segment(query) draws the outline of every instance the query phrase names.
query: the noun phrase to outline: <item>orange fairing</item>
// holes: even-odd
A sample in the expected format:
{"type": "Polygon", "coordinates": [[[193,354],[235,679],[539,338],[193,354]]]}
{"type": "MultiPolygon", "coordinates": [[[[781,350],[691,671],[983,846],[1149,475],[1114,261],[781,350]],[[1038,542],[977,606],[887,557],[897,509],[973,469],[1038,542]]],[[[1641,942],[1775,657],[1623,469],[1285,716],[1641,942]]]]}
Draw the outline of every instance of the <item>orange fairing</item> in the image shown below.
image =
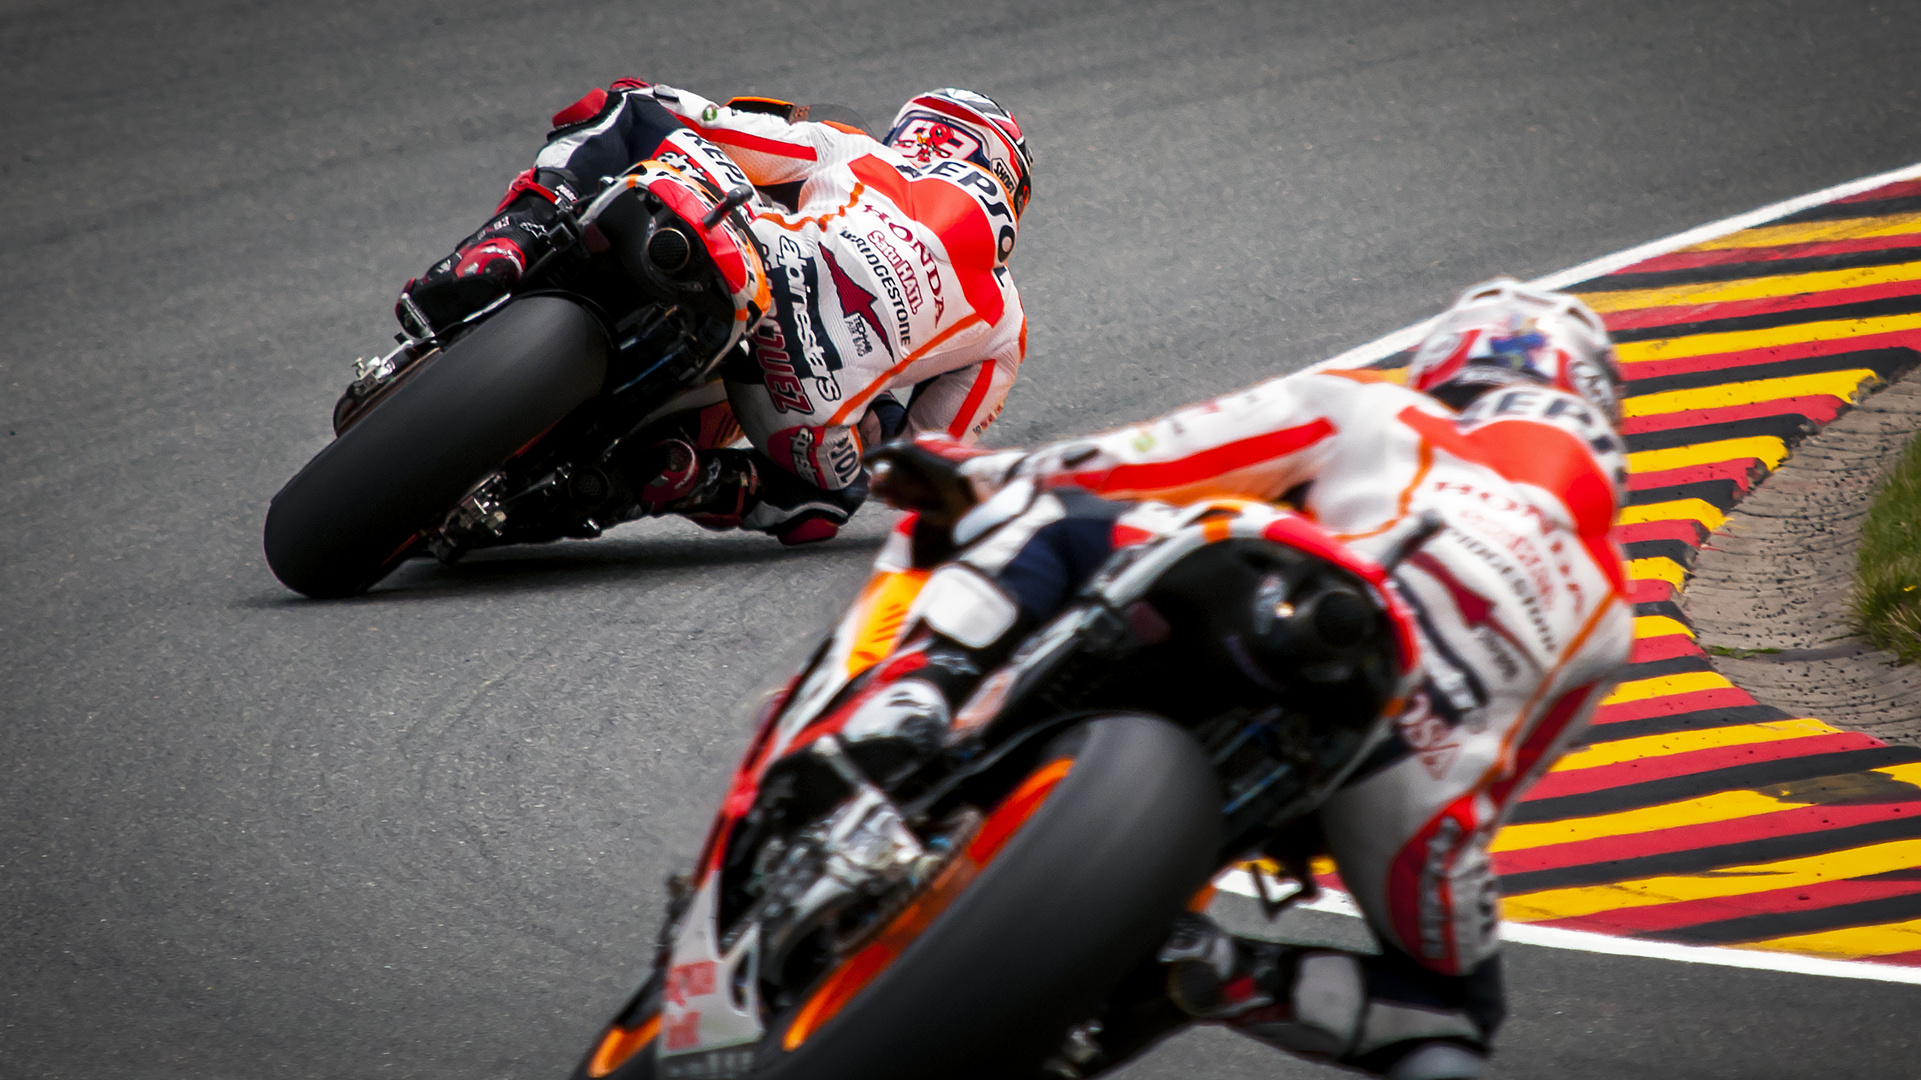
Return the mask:
{"type": "Polygon", "coordinates": [[[855,607],[861,614],[845,663],[848,677],[853,678],[883,659],[891,649],[904,625],[908,611],[928,577],[926,569],[878,573],[866,586],[855,607]]]}
{"type": "Polygon", "coordinates": [[[896,960],[971,883],[1027,820],[1038,810],[1054,787],[1072,770],[1072,759],[1058,759],[1032,774],[990,814],[966,849],[946,866],[934,883],[895,917],[884,930],[828,977],[798,1012],[783,1037],[783,1048],[791,1052],[800,1046],[896,960]]]}
{"type": "Polygon", "coordinates": [[[624,1029],[616,1025],[610,1026],[588,1062],[586,1069],[588,1076],[598,1079],[607,1076],[650,1044],[658,1033],[660,1018],[658,1012],[631,1029],[624,1029]]]}

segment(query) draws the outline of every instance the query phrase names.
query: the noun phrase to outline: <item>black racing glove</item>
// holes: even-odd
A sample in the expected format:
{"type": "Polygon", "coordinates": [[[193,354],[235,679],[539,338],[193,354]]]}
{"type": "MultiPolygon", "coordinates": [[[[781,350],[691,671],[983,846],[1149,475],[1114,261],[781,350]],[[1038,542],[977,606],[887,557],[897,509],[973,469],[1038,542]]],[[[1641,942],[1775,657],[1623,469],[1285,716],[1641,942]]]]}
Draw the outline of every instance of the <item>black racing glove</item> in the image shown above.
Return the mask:
{"type": "Polygon", "coordinates": [[[566,169],[527,169],[512,182],[496,211],[496,216],[422,276],[408,281],[394,310],[404,330],[416,338],[438,334],[506,294],[544,256],[555,248],[564,235],[563,216],[578,200],[578,184],[566,169]]]}

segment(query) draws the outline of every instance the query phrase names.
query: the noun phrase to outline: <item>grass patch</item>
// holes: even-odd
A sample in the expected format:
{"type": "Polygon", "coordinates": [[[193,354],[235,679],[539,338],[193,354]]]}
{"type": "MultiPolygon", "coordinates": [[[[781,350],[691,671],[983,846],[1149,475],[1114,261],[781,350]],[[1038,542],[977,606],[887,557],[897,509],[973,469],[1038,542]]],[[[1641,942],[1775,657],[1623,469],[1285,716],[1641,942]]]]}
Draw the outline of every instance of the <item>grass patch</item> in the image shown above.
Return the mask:
{"type": "Polygon", "coordinates": [[[1921,438],[1913,438],[1886,478],[1864,523],[1853,598],[1854,612],[1865,634],[1880,648],[1911,664],[1921,663],[1921,438]]]}

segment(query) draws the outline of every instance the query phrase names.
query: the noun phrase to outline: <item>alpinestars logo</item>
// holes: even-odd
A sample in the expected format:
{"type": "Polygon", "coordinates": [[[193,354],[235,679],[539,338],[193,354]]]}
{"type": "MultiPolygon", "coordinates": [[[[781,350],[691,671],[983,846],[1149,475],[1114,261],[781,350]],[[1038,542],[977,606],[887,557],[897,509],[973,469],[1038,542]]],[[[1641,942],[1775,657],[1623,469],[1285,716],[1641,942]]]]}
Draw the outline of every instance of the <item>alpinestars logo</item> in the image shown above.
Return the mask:
{"type": "Polygon", "coordinates": [[[851,336],[858,355],[865,356],[873,352],[876,340],[884,352],[891,357],[892,351],[875,308],[876,296],[857,285],[838,265],[830,250],[823,246],[821,254],[832,278],[847,330],[851,336]]]}

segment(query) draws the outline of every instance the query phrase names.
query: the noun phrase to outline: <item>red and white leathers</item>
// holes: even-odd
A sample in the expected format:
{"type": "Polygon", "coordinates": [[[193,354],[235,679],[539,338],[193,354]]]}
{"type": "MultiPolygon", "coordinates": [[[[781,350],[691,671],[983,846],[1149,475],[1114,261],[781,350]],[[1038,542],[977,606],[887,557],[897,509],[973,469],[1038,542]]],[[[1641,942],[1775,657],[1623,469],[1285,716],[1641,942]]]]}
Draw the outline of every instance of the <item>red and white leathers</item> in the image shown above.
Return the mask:
{"type": "MultiPolygon", "coordinates": [[[[720,147],[749,182],[793,205],[791,212],[756,202],[751,230],[764,247],[773,305],[748,336],[761,379],[756,383],[728,381],[735,416],[755,446],[783,468],[818,487],[838,491],[861,477],[862,423],[876,398],[892,390],[906,407],[907,433],[936,431],[971,442],[997,417],[1025,352],[1025,318],[1005,264],[1018,228],[1006,189],[990,172],[962,160],[919,165],[852,129],[730,108],[683,90],[622,80],[609,91],[596,91],[556,118],[557,130],[536,161],[539,167],[569,169],[588,189],[645,156],[714,173],[698,154],[687,153],[686,134],[661,137],[649,116],[662,106],[703,141],[720,147]]],[[[712,175],[724,190],[732,177],[712,175]]],[[[866,442],[879,431],[869,420],[866,442]]]]}
{"type": "Polygon", "coordinates": [[[1394,579],[1421,627],[1422,681],[1395,722],[1394,744],[1323,805],[1322,825],[1342,879],[1379,937],[1439,975],[1465,974],[1497,950],[1498,894],[1487,845],[1515,797],[1566,748],[1607,691],[1628,655],[1633,624],[1618,551],[1608,538],[1625,474],[1622,444],[1603,418],[1575,395],[1521,385],[1490,392],[1461,414],[1376,372],[1331,370],[1283,377],[1139,425],[1042,449],[1023,460],[1019,473],[1120,498],[1184,502],[1221,495],[1290,502],[1365,556],[1383,558],[1412,521],[1432,510],[1448,526],[1399,566],[1394,579]]]}

